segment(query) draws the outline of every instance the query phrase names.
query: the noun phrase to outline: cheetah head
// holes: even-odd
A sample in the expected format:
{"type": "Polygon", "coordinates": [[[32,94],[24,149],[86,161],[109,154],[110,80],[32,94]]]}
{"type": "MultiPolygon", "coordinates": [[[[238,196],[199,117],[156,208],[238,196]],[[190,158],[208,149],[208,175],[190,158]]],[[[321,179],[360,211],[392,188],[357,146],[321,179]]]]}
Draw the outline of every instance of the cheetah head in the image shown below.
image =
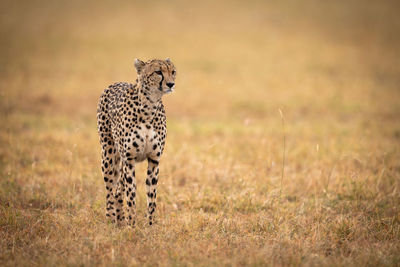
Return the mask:
{"type": "Polygon", "coordinates": [[[175,84],[176,70],[174,65],[168,57],[166,60],[159,60],[155,59],[144,62],[136,58],[134,64],[138,74],[138,80],[149,93],[152,96],[156,97],[160,97],[165,94],[173,92],[175,84]]]}

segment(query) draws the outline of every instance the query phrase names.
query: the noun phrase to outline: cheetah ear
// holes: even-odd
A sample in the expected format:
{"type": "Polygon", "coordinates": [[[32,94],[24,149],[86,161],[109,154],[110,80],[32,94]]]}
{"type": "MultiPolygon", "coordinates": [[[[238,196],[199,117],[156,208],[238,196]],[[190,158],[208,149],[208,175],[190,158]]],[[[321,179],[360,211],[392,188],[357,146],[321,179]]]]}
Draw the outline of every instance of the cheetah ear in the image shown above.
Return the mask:
{"type": "Polygon", "coordinates": [[[168,63],[171,63],[169,56],[168,58],[165,59],[167,60],[164,60],[168,63]]]}
{"type": "Polygon", "coordinates": [[[134,64],[138,74],[142,73],[141,72],[141,71],[145,65],[146,64],[142,61],[136,58],[134,61],[134,64]]]}

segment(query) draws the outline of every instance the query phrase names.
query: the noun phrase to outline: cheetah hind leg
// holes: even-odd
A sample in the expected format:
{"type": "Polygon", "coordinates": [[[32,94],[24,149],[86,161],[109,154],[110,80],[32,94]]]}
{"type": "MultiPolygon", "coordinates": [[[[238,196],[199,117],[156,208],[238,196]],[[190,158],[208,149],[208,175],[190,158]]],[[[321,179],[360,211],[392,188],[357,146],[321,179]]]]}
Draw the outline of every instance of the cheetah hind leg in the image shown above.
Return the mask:
{"type": "Polygon", "coordinates": [[[114,169],[115,161],[115,153],[112,139],[105,138],[103,147],[102,156],[102,170],[107,193],[106,198],[106,216],[110,222],[114,223],[116,222],[115,203],[116,201],[114,193],[115,190],[116,180],[114,169]],[[109,141],[111,145],[108,144],[109,141]]]}
{"type": "Polygon", "coordinates": [[[121,159],[119,154],[117,154],[115,158],[115,175],[117,183],[115,192],[114,197],[116,202],[115,205],[115,211],[117,224],[120,226],[124,226],[125,224],[125,219],[123,203],[125,188],[125,184],[124,180],[122,176],[122,164],[121,159]]]}

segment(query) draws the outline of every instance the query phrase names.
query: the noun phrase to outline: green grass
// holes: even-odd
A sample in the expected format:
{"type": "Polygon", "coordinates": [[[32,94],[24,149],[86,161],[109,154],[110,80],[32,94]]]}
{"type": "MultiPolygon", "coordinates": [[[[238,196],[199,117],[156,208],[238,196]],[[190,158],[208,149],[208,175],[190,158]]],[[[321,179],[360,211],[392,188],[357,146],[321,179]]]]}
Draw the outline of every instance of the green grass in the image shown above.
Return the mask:
{"type": "Polygon", "coordinates": [[[3,39],[0,45],[0,266],[71,265],[163,266],[314,265],[355,266],[400,265],[400,84],[398,4],[394,1],[368,3],[353,0],[324,2],[312,0],[298,2],[282,1],[163,2],[51,1],[3,1],[0,5],[0,33],[3,39]],[[135,81],[134,57],[143,59],[171,57],[178,70],[176,91],[164,99],[168,120],[168,137],[160,168],[156,223],[152,228],[146,225],[144,184],[146,164],[138,165],[138,222],[136,228],[118,228],[105,222],[105,187],[101,178],[100,155],[96,125],[96,104],[103,88],[116,81],[135,81]],[[285,131],[285,165],[282,179],[283,135],[285,131]],[[284,113],[285,127],[283,131],[280,110],[284,113]]]}

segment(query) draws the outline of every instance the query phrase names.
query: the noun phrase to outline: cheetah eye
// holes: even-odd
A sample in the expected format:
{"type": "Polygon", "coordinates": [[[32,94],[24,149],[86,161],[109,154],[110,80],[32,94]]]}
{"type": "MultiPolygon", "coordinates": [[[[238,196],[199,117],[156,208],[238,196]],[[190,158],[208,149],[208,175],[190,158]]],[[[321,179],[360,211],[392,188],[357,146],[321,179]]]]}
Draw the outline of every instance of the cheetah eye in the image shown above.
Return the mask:
{"type": "Polygon", "coordinates": [[[174,69],[172,72],[172,75],[175,75],[176,73],[176,71],[174,69]]]}
{"type": "Polygon", "coordinates": [[[156,74],[161,75],[162,75],[162,71],[155,71],[156,74]]]}

